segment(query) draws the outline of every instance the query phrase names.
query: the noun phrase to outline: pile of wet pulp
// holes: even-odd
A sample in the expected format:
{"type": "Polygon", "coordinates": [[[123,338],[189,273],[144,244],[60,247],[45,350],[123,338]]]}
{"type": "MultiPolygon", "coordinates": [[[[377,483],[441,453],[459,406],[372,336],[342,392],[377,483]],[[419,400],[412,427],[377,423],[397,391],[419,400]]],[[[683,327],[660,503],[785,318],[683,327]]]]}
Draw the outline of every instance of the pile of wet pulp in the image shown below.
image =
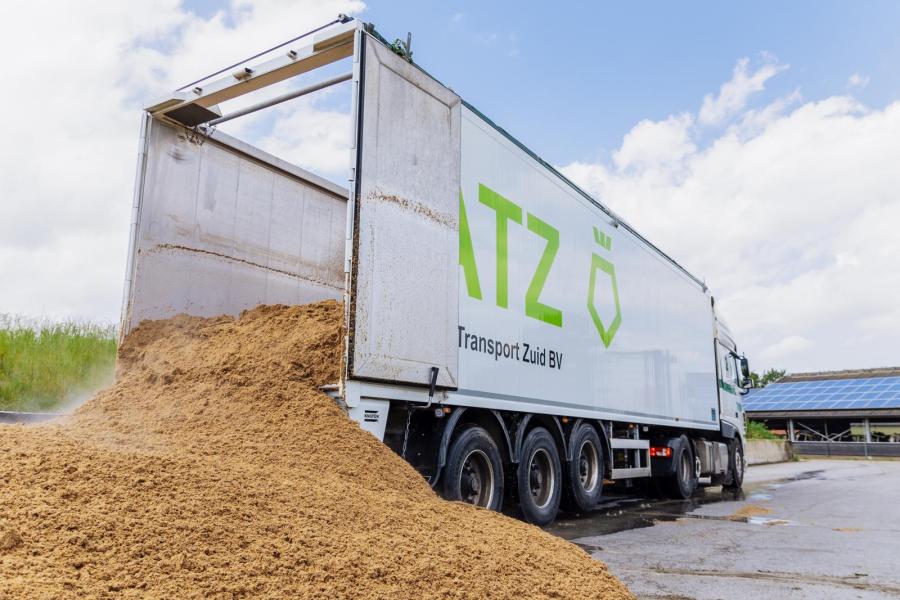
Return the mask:
{"type": "Polygon", "coordinates": [[[118,380],[64,421],[47,425],[0,426],[0,597],[120,597],[525,598],[589,598],[620,599],[633,597],[605,567],[575,546],[514,519],[471,506],[441,500],[408,464],[352,421],[318,387],[338,380],[342,307],[337,302],[306,305],[258,307],[239,316],[204,319],[185,316],[141,324],[120,347],[118,380]]]}

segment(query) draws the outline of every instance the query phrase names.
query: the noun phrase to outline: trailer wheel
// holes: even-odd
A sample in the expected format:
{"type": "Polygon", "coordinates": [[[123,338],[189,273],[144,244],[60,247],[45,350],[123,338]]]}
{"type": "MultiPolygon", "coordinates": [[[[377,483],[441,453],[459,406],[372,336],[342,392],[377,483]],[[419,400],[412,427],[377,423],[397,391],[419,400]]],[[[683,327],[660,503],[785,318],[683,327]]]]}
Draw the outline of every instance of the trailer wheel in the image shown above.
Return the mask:
{"type": "Polygon", "coordinates": [[[470,426],[460,433],[453,442],[449,451],[443,485],[443,494],[446,499],[460,501],[497,511],[502,506],[503,496],[503,467],[500,453],[494,440],[486,430],[477,426],[470,426]]]}
{"type": "Polygon", "coordinates": [[[697,487],[697,480],[693,455],[690,448],[690,443],[686,437],[682,436],[674,446],[673,460],[674,466],[674,473],[665,479],[665,487],[669,496],[675,499],[688,499],[697,487]]]}
{"type": "Polygon", "coordinates": [[[572,450],[572,459],[566,465],[566,484],[563,502],[566,509],[573,512],[586,512],[594,508],[602,495],[603,477],[603,452],[601,442],[594,428],[586,423],[581,423],[576,430],[572,432],[569,443],[572,450]]]}
{"type": "Polygon", "coordinates": [[[723,489],[736,490],[741,489],[743,483],[745,467],[742,444],[739,439],[734,439],[729,445],[729,462],[730,476],[723,485],[723,489]]]}
{"type": "Polygon", "coordinates": [[[524,519],[528,522],[537,525],[545,525],[554,520],[558,511],[561,497],[562,477],[560,459],[554,439],[545,428],[536,427],[528,433],[523,443],[521,455],[517,470],[517,485],[519,505],[524,519]]]}

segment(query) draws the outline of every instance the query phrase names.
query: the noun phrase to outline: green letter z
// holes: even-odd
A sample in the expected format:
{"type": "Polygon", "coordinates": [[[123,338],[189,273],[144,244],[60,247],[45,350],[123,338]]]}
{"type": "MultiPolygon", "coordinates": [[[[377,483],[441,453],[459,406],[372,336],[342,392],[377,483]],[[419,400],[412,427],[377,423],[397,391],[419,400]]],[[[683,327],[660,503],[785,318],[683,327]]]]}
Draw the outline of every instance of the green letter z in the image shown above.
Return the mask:
{"type": "Polygon", "coordinates": [[[541,303],[538,300],[551,268],[559,247],[559,231],[528,212],[527,219],[527,226],[530,231],[545,239],[547,243],[545,249],[526,294],[526,315],[558,327],[562,327],[562,314],[560,310],[541,303]]]}

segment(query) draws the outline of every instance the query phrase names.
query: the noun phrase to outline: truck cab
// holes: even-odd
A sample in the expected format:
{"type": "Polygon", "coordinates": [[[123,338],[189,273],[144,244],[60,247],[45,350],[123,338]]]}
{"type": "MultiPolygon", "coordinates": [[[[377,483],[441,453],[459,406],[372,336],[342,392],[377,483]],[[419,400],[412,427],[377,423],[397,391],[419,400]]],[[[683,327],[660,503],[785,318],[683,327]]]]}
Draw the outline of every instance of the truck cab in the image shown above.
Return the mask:
{"type": "Polygon", "coordinates": [[[738,349],[730,330],[725,321],[718,314],[716,317],[715,346],[720,417],[722,422],[732,425],[740,434],[743,439],[745,435],[745,414],[743,404],[743,396],[748,392],[752,385],[749,372],[749,365],[747,359],[738,353],[738,349]]]}

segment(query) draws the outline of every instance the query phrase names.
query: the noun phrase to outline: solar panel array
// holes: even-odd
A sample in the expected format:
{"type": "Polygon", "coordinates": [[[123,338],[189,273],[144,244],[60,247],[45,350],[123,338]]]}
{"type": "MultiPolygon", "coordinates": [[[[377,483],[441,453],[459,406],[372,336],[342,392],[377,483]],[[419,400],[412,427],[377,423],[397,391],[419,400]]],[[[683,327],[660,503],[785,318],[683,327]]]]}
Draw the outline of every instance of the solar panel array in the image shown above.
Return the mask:
{"type": "Polygon", "coordinates": [[[745,411],[847,410],[867,409],[900,408],[900,377],[876,377],[864,379],[846,379],[773,383],[761,389],[753,390],[743,398],[745,411]]]}

